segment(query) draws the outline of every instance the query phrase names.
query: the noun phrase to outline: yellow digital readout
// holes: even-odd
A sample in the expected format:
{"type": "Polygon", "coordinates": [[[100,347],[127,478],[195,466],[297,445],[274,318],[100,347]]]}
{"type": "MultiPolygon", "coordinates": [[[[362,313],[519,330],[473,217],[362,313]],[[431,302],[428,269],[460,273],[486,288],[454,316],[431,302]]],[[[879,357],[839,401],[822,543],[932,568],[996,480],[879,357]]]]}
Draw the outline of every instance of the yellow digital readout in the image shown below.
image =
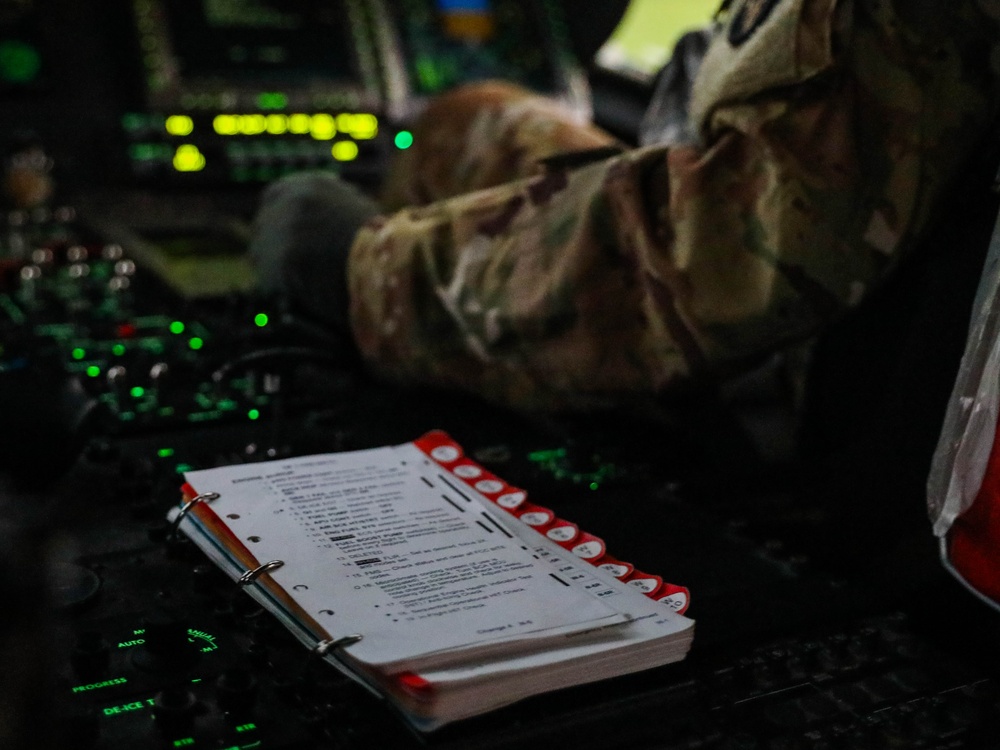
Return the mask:
{"type": "Polygon", "coordinates": [[[309,132],[311,120],[310,116],[306,114],[297,113],[288,116],[288,133],[303,135],[309,132]]]}
{"type": "Polygon", "coordinates": [[[285,133],[288,129],[288,116],[281,114],[271,114],[266,116],[266,130],[269,134],[278,135],[285,133]]]}
{"type": "Polygon", "coordinates": [[[170,135],[183,137],[191,134],[194,128],[194,124],[191,117],[184,115],[172,115],[167,118],[165,122],[165,129],[170,135]]]}
{"type": "Polygon", "coordinates": [[[213,121],[213,128],[216,133],[220,135],[229,136],[235,135],[239,133],[240,120],[236,115],[220,114],[215,117],[213,121]]]}
{"type": "Polygon", "coordinates": [[[341,162],[352,161],[358,157],[359,153],[359,146],[353,141],[346,140],[344,141],[339,141],[333,145],[331,152],[334,159],[341,162]]]}
{"type": "MultiPolygon", "coordinates": [[[[303,113],[285,114],[272,113],[267,115],[259,114],[219,114],[213,118],[213,131],[220,136],[251,136],[264,134],[275,135],[309,135],[316,140],[333,140],[338,134],[347,135],[356,140],[371,140],[378,136],[379,122],[376,115],[368,113],[340,113],[335,116],[328,113],[307,114],[303,113]]],[[[168,120],[168,131],[178,136],[182,133],[172,131],[168,120]]],[[[181,128],[179,121],[174,127],[181,128]]]]}
{"type": "Polygon", "coordinates": [[[330,140],[337,134],[337,126],[334,117],[328,114],[317,114],[312,116],[310,124],[310,135],[317,140],[330,140]]]}
{"type": "Polygon", "coordinates": [[[206,164],[206,159],[197,146],[190,144],[184,144],[177,147],[173,160],[173,165],[176,170],[180,172],[195,172],[203,170],[206,164]]]}

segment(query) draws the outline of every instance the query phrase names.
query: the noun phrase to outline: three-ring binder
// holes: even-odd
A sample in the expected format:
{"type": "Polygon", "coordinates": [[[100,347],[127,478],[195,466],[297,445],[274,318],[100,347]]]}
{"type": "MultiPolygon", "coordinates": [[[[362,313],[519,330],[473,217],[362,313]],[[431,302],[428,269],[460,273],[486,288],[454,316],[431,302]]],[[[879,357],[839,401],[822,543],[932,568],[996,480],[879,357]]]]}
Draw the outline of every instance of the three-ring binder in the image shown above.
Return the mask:
{"type": "Polygon", "coordinates": [[[475,463],[445,433],[435,433],[416,442],[343,454],[335,453],[185,473],[182,503],[169,510],[169,521],[262,608],[254,613],[273,615],[303,647],[301,656],[284,662],[291,678],[308,684],[317,670],[335,668],[400,711],[413,729],[422,732],[501,707],[539,693],[664,665],[683,659],[692,644],[693,622],[670,614],[687,603],[686,590],[678,592],[661,583],[654,598],[618,579],[635,574],[635,567],[608,556],[603,541],[528,500],[527,492],[508,484],[475,463]],[[392,495],[398,515],[448,512],[447,521],[412,534],[421,541],[400,558],[383,556],[381,547],[398,534],[410,535],[408,521],[388,522],[369,537],[354,534],[372,515],[371,503],[392,495]],[[505,570],[531,568],[539,586],[479,592],[495,582],[486,577],[501,566],[505,570]],[[556,564],[569,571],[574,585],[544,575],[556,564]],[[549,525],[540,530],[528,524],[527,512],[545,516],[549,525]],[[570,647],[576,634],[588,634],[580,649],[570,647]],[[471,549],[440,556],[440,551],[467,546],[471,549]],[[195,488],[219,487],[221,492],[201,494],[195,488]],[[517,629],[493,627],[517,619],[517,629]],[[485,607],[489,607],[467,617],[462,609],[485,607]],[[441,488],[470,505],[440,495],[441,488]],[[450,514],[456,501],[466,516],[450,514]],[[621,595],[603,599],[604,591],[621,595]]]}
{"type": "Polygon", "coordinates": [[[180,509],[172,524],[170,534],[171,540],[176,539],[177,534],[181,523],[188,513],[190,513],[198,504],[205,503],[210,503],[220,498],[220,494],[215,492],[200,493],[194,497],[180,509]]]}

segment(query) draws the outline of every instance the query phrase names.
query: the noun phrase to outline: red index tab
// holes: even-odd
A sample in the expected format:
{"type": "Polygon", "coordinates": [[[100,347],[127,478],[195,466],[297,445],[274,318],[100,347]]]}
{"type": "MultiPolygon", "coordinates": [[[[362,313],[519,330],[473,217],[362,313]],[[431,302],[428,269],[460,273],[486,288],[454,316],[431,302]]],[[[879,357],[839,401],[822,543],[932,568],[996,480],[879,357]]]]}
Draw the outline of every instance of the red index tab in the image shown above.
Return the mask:
{"type": "Polygon", "coordinates": [[[583,531],[576,540],[572,543],[571,550],[577,556],[592,563],[596,564],[598,560],[605,556],[606,548],[604,541],[593,535],[583,531]]]}
{"type": "Polygon", "coordinates": [[[510,512],[513,512],[523,505],[527,498],[527,493],[522,490],[508,486],[508,491],[497,497],[495,501],[499,506],[510,512]]]}
{"type": "Polygon", "coordinates": [[[663,579],[659,576],[649,574],[634,570],[630,576],[624,581],[629,585],[639,589],[642,593],[654,598],[663,583],[663,579]]]}
{"type": "Polygon", "coordinates": [[[487,476],[477,480],[473,486],[482,494],[492,499],[507,489],[507,485],[501,480],[492,476],[487,476]]]}
{"type": "Polygon", "coordinates": [[[635,569],[633,565],[629,563],[621,561],[609,555],[605,555],[599,563],[600,568],[606,571],[619,580],[625,580],[633,573],[635,569]]]}
{"type": "Polygon", "coordinates": [[[679,614],[684,614],[687,610],[690,604],[690,593],[687,588],[668,583],[664,583],[661,589],[655,596],[656,600],[667,605],[670,609],[679,614]]]}
{"type": "Polygon", "coordinates": [[[466,460],[449,467],[453,474],[466,481],[477,480],[484,474],[484,470],[476,464],[470,461],[466,460]]]}
{"type": "Polygon", "coordinates": [[[526,502],[519,507],[516,512],[517,517],[523,522],[539,531],[550,524],[556,519],[554,513],[549,509],[526,502]]]}
{"type": "Polygon", "coordinates": [[[462,448],[446,433],[438,429],[427,433],[413,442],[423,452],[441,465],[448,466],[464,456],[462,448]]]}
{"type": "MultiPolygon", "coordinates": [[[[412,442],[418,449],[453,476],[549,539],[578,557],[600,567],[617,579],[631,586],[680,614],[687,610],[690,602],[690,594],[687,588],[663,582],[662,577],[635,570],[633,565],[609,555],[602,539],[579,529],[576,524],[557,518],[552,510],[529,502],[527,492],[508,483],[485,469],[466,455],[463,449],[452,437],[442,430],[432,430],[412,442]]],[[[406,683],[414,678],[404,676],[401,681],[409,691],[419,693],[420,689],[416,682],[406,683]]],[[[192,488],[189,497],[194,495],[192,488]]]]}
{"type": "Polygon", "coordinates": [[[552,524],[545,532],[546,537],[560,545],[567,548],[578,538],[580,532],[578,526],[573,523],[559,519],[552,524]]]}

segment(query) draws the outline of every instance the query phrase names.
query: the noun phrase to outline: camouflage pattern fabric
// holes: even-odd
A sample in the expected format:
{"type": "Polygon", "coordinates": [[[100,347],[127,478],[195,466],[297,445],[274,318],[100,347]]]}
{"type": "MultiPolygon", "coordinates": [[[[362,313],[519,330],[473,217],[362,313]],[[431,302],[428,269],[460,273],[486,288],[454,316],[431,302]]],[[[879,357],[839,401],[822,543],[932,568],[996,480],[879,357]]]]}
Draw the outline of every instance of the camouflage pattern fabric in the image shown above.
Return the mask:
{"type": "Polygon", "coordinates": [[[585,115],[570,110],[554,100],[537,96],[512,84],[499,81],[490,81],[460,88],[431,102],[413,129],[415,145],[396,159],[380,200],[389,210],[420,205],[542,173],[544,160],[561,153],[586,151],[620,144],[611,136],[590,124],[585,115]]]}
{"type": "Polygon", "coordinates": [[[475,391],[492,400],[527,409],[569,409],[650,402],[695,380],[735,372],[777,348],[806,338],[862,299],[904,257],[931,215],[935,201],[991,125],[997,99],[1000,38],[994,23],[996,2],[965,0],[736,0],[721,19],[692,93],[692,118],[701,141],[696,147],[640,147],[576,169],[555,162],[542,169],[537,160],[555,152],[608,145],[612,139],[510,88],[485,96],[474,87],[447,95],[427,112],[406,165],[413,181],[392,180],[390,198],[417,205],[369,222],[354,240],[348,268],[353,334],[373,371],[403,383],[430,383],[475,391]]]}

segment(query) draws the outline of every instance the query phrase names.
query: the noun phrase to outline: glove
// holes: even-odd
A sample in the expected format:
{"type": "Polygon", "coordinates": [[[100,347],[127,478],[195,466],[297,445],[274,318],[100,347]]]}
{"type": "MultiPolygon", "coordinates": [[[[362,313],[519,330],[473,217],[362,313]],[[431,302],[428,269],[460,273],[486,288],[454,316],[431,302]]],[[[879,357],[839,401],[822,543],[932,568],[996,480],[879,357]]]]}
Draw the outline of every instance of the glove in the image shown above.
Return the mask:
{"type": "Polygon", "coordinates": [[[283,295],[294,310],[343,332],[349,332],[349,301],[346,272],[349,252],[358,229],[370,218],[380,212],[378,204],[354,186],[328,172],[314,172],[290,175],[271,184],[262,193],[248,250],[250,258],[256,264],[261,292],[283,295]]]}

